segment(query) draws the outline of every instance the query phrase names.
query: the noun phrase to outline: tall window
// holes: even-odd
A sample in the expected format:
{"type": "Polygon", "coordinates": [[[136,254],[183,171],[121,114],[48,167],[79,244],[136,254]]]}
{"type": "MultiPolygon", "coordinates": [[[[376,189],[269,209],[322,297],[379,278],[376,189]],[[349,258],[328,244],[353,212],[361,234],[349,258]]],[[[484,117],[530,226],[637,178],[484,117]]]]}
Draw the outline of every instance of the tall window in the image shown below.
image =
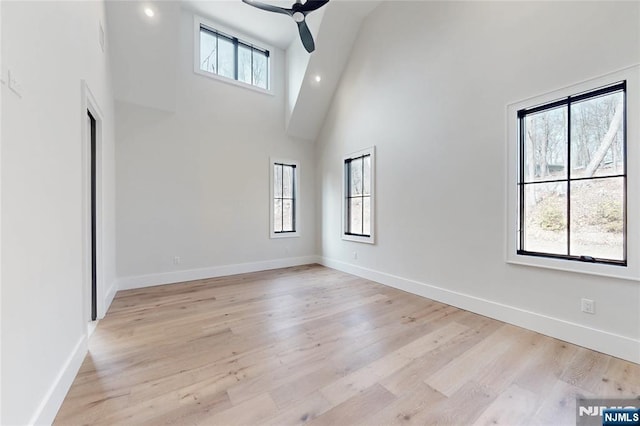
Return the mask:
{"type": "Polygon", "coordinates": [[[298,236],[297,218],[298,168],[297,163],[289,161],[271,160],[271,237],[278,237],[298,236]]]}
{"type": "Polygon", "coordinates": [[[519,216],[518,254],[551,257],[595,263],[627,265],[626,212],[627,165],[626,158],[626,81],[574,95],[544,104],[517,111],[519,135],[519,168],[518,172],[519,216]]]}
{"type": "Polygon", "coordinates": [[[250,86],[268,91],[270,79],[269,73],[270,67],[270,55],[269,50],[220,31],[197,20],[198,42],[199,48],[195,49],[199,53],[197,61],[197,71],[211,75],[243,83],[250,86]]]}
{"type": "Polygon", "coordinates": [[[373,220],[374,178],[374,148],[370,148],[344,157],[344,225],[343,238],[349,240],[373,243],[374,224],[373,220]]]}

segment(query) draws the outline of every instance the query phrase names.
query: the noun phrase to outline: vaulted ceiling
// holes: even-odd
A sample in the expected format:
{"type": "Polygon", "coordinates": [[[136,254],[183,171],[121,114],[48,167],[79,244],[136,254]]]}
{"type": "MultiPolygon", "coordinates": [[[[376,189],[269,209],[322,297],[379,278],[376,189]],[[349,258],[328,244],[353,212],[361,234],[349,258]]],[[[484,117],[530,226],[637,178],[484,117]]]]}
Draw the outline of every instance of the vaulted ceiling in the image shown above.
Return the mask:
{"type": "MultiPolygon", "coordinates": [[[[217,21],[226,26],[234,28],[255,38],[261,39],[274,46],[286,51],[297,33],[296,27],[287,16],[258,10],[245,4],[241,1],[218,1],[184,0],[182,5],[202,16],[213,18],[217,21]]],[[[291,6],[292,0],[264,0],[265,3],[287,8],[291,6]]],[[[312,22],[316,17],[316,13],[309,15],[308,19],[312,22]]]]}
{"type": "MultiPolygon", "coordinates": [[[[316,41],[316,51],[309,55],[301,45],[295,25],[288,16],[259,10],[245,4],[240,0],[197,1],[193,0],[171,1],[150,1],[144,0],[125,2],[112,0],[107,2],[107,14],[111,55],[113,62],[114,88],[116,99],[170,111],[175,108],[176,62],[179,56],[180,9],[186,9],[286,51],[287,60],[286,105],[286,119],[284,125],[291,136],[312,141],[316,139],[363,20],[379,4],[381,0],[331,0],[327,5],[308,16],[307,21],[316,41]],[[152,7],[157,13],[153,23],[145,25],[139,24],[145,7],[152,7]],[[315,81],[315,75],[322,75],[321,85],[315,81]]],[[[263,1],[282,7],[290,7],[293,1],[279,0],[263,1]]]]}

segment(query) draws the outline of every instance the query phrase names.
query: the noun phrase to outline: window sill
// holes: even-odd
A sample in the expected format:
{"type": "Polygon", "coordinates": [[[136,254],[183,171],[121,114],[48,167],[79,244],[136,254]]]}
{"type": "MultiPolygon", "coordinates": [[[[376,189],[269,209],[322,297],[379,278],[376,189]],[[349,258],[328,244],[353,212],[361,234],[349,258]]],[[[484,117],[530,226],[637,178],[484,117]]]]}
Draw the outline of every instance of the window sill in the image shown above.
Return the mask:
{"type": "Polygon", "coordinates": [[[235,80],[205,71],[198,69],[194,69],[194,72],[199,75],[213,79],[221,82],[250,90],[268,95],[274,96],[273,90],[269,90],[248,84],[238,80],[235,80]]]}
{"type": "Polygon", "coordinates": [[[300,236],[299,232],[291,232],[289,233],[271,233],[270,236],[271,239],[294,238],[300,237],[300,236]]]}
{"type": "Polygon", "coordinates": [[[351,235],[347,234],[343,234],[341,239],[348,241],[364,243],[373,244],[375,243],[373,235],[368,237],[364,236],[351,235]]]}
{"type": "Polygon", "coordinates": [[[514,254],[507,257],[506,263],[516,265],[550,269],[561,271],[606,277],[620,279],[636,281],[640,281],[640,275],[637,268],[629,265],[625,266],[596,263],[582,262],[570,260],[549,258],[543,257],[514,254]]]}

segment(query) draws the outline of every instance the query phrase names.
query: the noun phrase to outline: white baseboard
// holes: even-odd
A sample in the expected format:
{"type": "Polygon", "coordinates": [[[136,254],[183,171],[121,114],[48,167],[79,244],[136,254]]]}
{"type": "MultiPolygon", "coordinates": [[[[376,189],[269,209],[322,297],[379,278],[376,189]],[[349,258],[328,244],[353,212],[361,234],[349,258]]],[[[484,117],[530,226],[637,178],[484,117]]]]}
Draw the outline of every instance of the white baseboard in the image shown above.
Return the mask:
{"type": "Polygon", "coordinates": [[[276,259],[272,260],[238,264],[226,265],[196,269],[144,275],[124,277],[118,279],[118,290],[134,289],[166,284],[218,277],[282,268],[308,264],[319,263],[321,257],[313,255],[309,256],[276,259]]]}
{"type": "Polygon", "coordinates": [[[102,318],[105,316],[109,309],[117,291],[117,287],[118,283],[114,281],[111,286],[107,291],[105,296],[103,308],[103,312],[101,312],[102,316],[102,318]]]}
{"type": "Polygon", "coordinates": [[[636,363],[640,363],[640,340],[634,339],[567,321],[481,298],[381,272],[332,259],[321,257],[319,263],[325,266],[377,282],[389,286],[492,318],[562,340],[630,361],[636,363]]]}
{"type": "Polygon", "coordinates": [[[79,370],[88,351],[88,342],[85,334],[83,334],[66,360],[54,382],[38,407],[29,424],[32,425],[51,425],[69,390],[79,370]]]}

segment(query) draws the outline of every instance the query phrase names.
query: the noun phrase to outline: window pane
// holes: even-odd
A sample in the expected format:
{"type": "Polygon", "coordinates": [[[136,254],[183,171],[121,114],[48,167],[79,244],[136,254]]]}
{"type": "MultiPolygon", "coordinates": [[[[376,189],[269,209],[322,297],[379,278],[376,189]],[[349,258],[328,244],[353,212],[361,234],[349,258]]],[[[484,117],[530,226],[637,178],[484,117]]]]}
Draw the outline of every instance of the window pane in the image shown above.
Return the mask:
{"type": "Polygon", "coordinates": [[[582,255],[611,260],[624,260],[624,178],[608,178],[571,182],[571,255],[582,255]]]}
{"type": "Polygon", "coordinates": [[[283,169],[282,165],[276,164],[274,166],[274,198],[282,198],[282,169],[283,169]]]}
{"type": "Polygon", "coordinates": [[[571,178],[614,175],[624,173],[623,106],[623,92],[617,92],[572,104],[571,115],[571,167],[571,178]]]}
{"type": "Polygon", "coordinates": [[[355,234],[362,234],[362,198],[355,198],[349,199],[349,232],[355,234]]]}
{"type": "Polygon", "coordinates": [[[274,199],[274,215],[273,220],[274,218],[273,228],[274,232],[281,232],[283,229],[282,206],[282,200],[278,199],[274,199]]]}
{"type": "Polygon", "coordinates": [[[215,34],[205,30],[200,30],[200,69],[206,71],[216,73],[216,36],[215,34]]]}
{"type": "Polygon", "coordinates": [[[242,44],[238,44],[238,80],[244,82],[248,84],[252,84],[251,73],[251,48],[246,46],[242,44]]]}
{"type": "Polygon", "coordinates": [[[268,59],[265,52],[253,49],[253,85],[267,90],[268,78],[268,59]]]}
{"type": "Polygon", "coordinates": [[[229,78],[234,79],[235,77],[235,52],[234,45],[232,41],[224,37],[218,36],[218,74],[229,78]]]}
{"type": "Polygon", "coordinates": [[[351,160],[349,169],[350,177],[350,182],[349,195],[353,196],[362,195],[362,165],[363,163],[362,158],[351,160]]]}
{"type": "Polygon", "coordinates": [[[283,200],[283,219],[282,230],[285,231],[290,231],[288,232],[294,231],[293,210],[293,200],[283,200]]]}
{"type": "Polygon", "coordinates": [[[293,198],[293,167],[289,166],[283,166],[283,198],[293,198]]]}
{"type": "Polygon", "coordinates": [[[567,138],[567,107],[560,107],[527,115],[524,120],[524,170],[525,182],[546,181],[566,178],[567,138]]]}
{"type": "Polygon", "coordinates": [[[525,185],[524,231],[524,250],[534,252],[567,255],[567,234],[566,230],[567,216],[566,182],[559,183],[542,183],[525,185]]]}
{"type": "Polygon", "coordinates": [[[363,167],[363,195],[370,195],[371,169],[371,159],[370,155],[364,156],[363,167]]]}
{"type": "Polygon", "coordinates": [[[363,200],[363,234],[368,235],[372,234],[371,233],[371,223],[370,219],[371,207],[371,201],[370,197],[365,197],[363,200]]]}

